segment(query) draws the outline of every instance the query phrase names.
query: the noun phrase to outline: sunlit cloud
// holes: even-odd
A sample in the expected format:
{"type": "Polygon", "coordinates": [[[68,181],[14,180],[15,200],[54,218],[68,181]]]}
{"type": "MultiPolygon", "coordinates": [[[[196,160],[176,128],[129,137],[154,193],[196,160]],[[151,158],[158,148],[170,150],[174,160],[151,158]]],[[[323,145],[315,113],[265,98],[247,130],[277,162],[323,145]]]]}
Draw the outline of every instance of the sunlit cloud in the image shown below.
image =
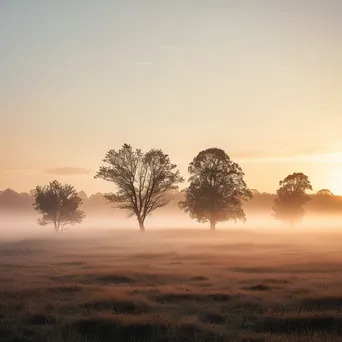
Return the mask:
{"type": "Polygon", "coordinates": [[[283,157],[260,158],[252,158],[243,160],[244,162],[253,163],[287,163],[291,162],[302,163],[342,163],[342,152],[333,152],[331,153],[312,154],[308,155],[298,155],[283,157]]]}
{"type": "Polygon", "coordinates": [[[296,151],[292,150],[294,149],[285,148],[281,150],[276,150],[271,149],[265,150],[243,150],[232,152],[231,155],[232,157],[240,160],[249,161],[279,160],[300,157],[304,156],[304,157],[319,153],[319,152],[323,152],[327,150],[328,146],[310,146],[296,151]]]}
{"type": "Polygon", "coordinates": [[[310,146],[297,151],[296,154],[297,155],[309,155],[319,153],[323,153],[321,152],[328,151],[329,149],[329,145],[322,145],[318,146],[310,146]]]}
{"type": "Polygon", "coordinates": [[[46,169],[45,172],[49,174],[62,175],[85,175],[92,174],[94,171],[90,169],[74,167],[62,167],[60,168],[54,168],[46,169]]]}
{"type": "Polygon", "coordinates": [[[244,162],[253,163],[284,163],[293,162],[334,163],[342,163],[342,140],[331,144],[325,144],[313,146],[308,146],[301,149],[294,150],[272,151],[255,150],[237,151],[231,155],[244,162]]]}

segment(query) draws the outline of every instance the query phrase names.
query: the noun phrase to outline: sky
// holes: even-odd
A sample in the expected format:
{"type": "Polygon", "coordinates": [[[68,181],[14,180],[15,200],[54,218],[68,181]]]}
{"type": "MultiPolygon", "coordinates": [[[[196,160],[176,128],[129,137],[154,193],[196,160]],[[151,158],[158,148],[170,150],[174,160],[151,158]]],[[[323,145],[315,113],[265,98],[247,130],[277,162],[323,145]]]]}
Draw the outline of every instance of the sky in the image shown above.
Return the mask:
{"type": "Polygon", "coordinates": [[[304,172],[309,176],[315,192],[325,187],[342,196],[342,43],[342,2],[338,0],[287,0],[172,0],[92,0],[55,1],[43,0],[3,0],[0,6],[0,189],[11,188],[17,191],[26,191],[55,179],[72,184],[79,190],[94,193],[115,190],[111,184],[93,177],[109,149],[119,149],[125,142],[144,151],[158,147],[169,155],[186,179],[188,163],[202,150],[211,147],[221,148],[244,169],[248,187],[274,193],[280,180],[293,172],[304,172]]]}

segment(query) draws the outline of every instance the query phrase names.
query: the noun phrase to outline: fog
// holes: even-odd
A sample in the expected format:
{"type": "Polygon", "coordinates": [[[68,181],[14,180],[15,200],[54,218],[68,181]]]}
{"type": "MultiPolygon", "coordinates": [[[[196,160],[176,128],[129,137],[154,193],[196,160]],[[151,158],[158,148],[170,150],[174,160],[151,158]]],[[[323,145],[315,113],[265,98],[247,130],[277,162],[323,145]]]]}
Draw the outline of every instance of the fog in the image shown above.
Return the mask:
{"type": "MultiPolygon", "coordinates": [[[[39,216],[32,214],[25,214],[23,215],[9,215],[0,217],[0,240],[44,239],[49,238],[78,238],[98,237],[109,232],[136,232],[138,237],[140,234],[137,220],[133,217],[128,219],[125,215],[105,215],[89,216],[80,224],[73,226],[69,226],[66,231],[57,234],[54,230],[52,225],[42,226],[38,225],[37,220],[39,216]]],[[[308,240],[310,234],[322,233],[323,235],[341,232],[341,216],[335,215],[307,215],[299,225],[293,227],[278,221],[269,215],[259,214],[249,215],[246,222],[226,222],[217,224],[216,232],[238,231],[248,233],[265,233],[274,236],[294,235],[298,237],[300,234],[305,233],[308,240]]],[[[209,231],[209,225],[206,223],[199,223],[183,214],[176,215],[171,213],[156,214],[146,219],[146,234],[157,231],[176,230],[180,232],[191,230],[201,232],[209,231]]],[[[228,238],[230,234],[224,234],[228,238]]]]}

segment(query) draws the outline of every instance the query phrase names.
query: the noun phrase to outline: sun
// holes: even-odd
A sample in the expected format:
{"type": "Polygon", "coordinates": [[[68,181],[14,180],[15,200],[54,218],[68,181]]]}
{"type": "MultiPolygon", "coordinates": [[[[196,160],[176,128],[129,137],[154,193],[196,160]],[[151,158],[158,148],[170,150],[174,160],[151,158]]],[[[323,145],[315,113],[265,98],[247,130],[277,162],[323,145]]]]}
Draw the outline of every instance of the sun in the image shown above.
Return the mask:
{"type": "Polygon", "coordinates": [[[342,153],[334,153],[329,160],[326,164],[327,171],[326,172],[326,182],[327,186],[326,188],[330,190],[333,194],[342,196],[342,153]]]}
{"type": "Polygon", "coordinates": [[[331,185],[329,189],[334,195],[342,196],[342,182],[338,181],[338,179],[335,179],[334,184],[331,185]]]}

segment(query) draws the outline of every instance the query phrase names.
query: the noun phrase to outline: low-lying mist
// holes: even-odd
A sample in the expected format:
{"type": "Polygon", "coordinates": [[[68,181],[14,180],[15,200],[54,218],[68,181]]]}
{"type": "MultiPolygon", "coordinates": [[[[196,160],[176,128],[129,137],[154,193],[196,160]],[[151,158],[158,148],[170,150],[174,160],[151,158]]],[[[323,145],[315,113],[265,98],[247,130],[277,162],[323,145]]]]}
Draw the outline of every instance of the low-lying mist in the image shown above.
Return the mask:
{"type": "MultiPolygon", "coordinates": [[[[135,231],[139,234],[139,228],[138,223],[135,217],[129,218],[119,212],[117,215],[95,215],[87,216],[85,220],[80,224],[69,226],[67,230],[58,234],[54,232],[53,225],[41,226],[36,222],[39,216],[35,214],[5,215],[0,216],[0,240],[54,237],[58,235],[62,235],[66,237],[76,236],[81,237],[96,235],[110,231],[135,231]]],[[[301,223],[292,228],[288,224],[275,220],[271,215],[259,214],[249,215],[246,222],[227,222],[219,223],[216,228],[217,232],[224,231],[236,231],[259,233],[269,233],[273,235],[288,235],[304,233],[308,234],[319,233],[327,234],[342,231],[341,222],[341,217],[336,215],[306,215],[301,223]]],[[[156,213],[146,219],[146,233],[153,231],[178,230],[181,235],[182,230],[209,231],[209,223],[199,223],[182,213],[176,215],[173,213],[156,213]]]]}

